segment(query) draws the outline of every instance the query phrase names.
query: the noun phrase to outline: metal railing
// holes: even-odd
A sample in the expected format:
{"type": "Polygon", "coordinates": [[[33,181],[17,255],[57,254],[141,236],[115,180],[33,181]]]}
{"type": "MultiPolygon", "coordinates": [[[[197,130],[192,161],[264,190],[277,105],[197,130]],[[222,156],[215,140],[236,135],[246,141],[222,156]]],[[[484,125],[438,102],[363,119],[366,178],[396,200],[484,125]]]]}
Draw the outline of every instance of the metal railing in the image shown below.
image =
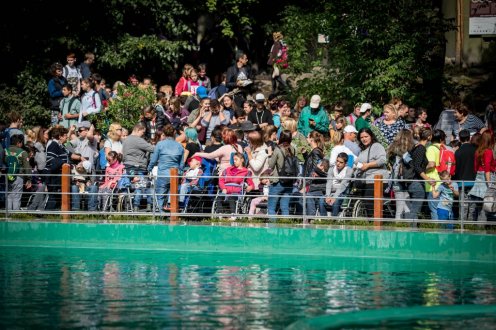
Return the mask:
{"type": "MultiPolygon", "coordinates": [[[[301,224],[332,222],[343,224],[350,220],[359,220],[379,226],[388,223],[406,223],[415,228],[420,223],[440,224],[442,228],[454,227],[464,230],[467,225],[478,225],[491,226],[496,225],[496,214],[486,214],[482,209],[483,200],[472,198],[467,200],[466,187],[472,185],[474,181],[457,181],[461,195],[453,203],[454,213],[459,215],[455,220],[431,220],[428,208],[424,208],[419,218],[396,217],[395,203],[402,201],[407,203],[418,202],[426,206],[428,199],[424,198],[415,199],[408,197],[402,199],[382,195],[390,180],[378,176],[373,179],[374,196],[365,197],[361,191],[351,191],[345,196],[338,216],[332,216],[328,206],[325,213],[308,214],[307,204],[308,200],[323,200],[326,196],[309,196],[305,188],[299,189],[295,186],[289,189],[291,193],[279,194],[268,194],[266,202],[259,205],[257,214],[249,214],[249,207],[254,198],[263,196],[243,190],[240,194],[221,194],[217,185],[213,184],[203,189],[194,189],[186,195],[180,195],[179,190],[181,176],[173,169],[170,176],[162,177],[170,181],[170,192],[163,196],[157,194],[157,178],[149,177],[150,186],[141,188],[142,199],[151,198],[153,206],[148,210],[135,210],[133,202],[137,192],[134,186],[117,187],[110,191],[100,192],[97,187],[88,192],[81,193],[72,191],[73,177],[67,170],[61,176],[61,187],[42,185],[35,191],[15,192],[11,190],[13,185],[3,173],[1,177],[0,192],[5,205],[4,214],[6,219],[18,219],[22,213],[37,216],[53,215],[67,221],[77,218],[119,216],[123,218],[139,217],[143,220],[183,220],[227,218],[231,220],[245,219],[278,222],[289,219],[301,224]],[[285,216],[281,214],[281,198],[289,198],[290,214],[285,216]],[[80,198],[85,207],[78,210],[72,208],[74,198],[80,198]],[[275,199],[279,199],[275,214],[268,214],[269,203],[273,203],[275,199]],[[13,210],[11,200],[20,196],[22,208],[13,210]],[[478,218],[466,218],[468,208],[479,214],[478,218]],[[169,207],[163,210],[157,203],[162,199],[169,207]],[[36,200],[42,206],[32,209],[32,203],[36,200]],[[185,197],[187,203],[179,205],[179,197],[185,197]],[[94,205],[88,205],[98,200],[98,207],[93,209],[94,205]]],[[[316,178],[298,177],[299,188],[306,187],[316,178]]],[[[203,179],[218,180],[223,176],[202,176],[203,179]]],[[[47,178],[53,179],[54,175],[40,175],[45,182],[47,178]]],[[[408,183],[416,182],[416,180],[393,180],[408,183]]],[[[372,180],[354,178],[353,181],[372,180]]]]}

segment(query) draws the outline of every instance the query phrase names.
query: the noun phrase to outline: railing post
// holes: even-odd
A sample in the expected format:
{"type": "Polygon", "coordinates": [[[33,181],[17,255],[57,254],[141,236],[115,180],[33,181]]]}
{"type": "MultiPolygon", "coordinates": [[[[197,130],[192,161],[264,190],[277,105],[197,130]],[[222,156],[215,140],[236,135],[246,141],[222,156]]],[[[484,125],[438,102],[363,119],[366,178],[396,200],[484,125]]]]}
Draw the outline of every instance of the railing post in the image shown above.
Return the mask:
{"type": "Polygon", "coordinates": [[[61,211],[64,212],[63,217],[63,222],[69,222],[69,215],[67,212],[71,211],[70,210],[70,200],[71,196],[70,195],[71,191],[70,186],[70,178],[71,166],[68,164],[63,164],[62,166],[61,189],[61,211]]]}
{"type": "Polygon", "coordinates": [[[5,190],[4,199],[5,205],[5,218],[7,219],[9,216],[8,197],[8,189],[9,191],[8,182],[8,178],[7,174],[4,174],[3,177],[5,181],[5,190]]]}
{"type": "Polygon", "coordinates": [[[303,194],[302,198],[303,202],[302,208],[303,214],[303,219],[302,223],[304,224],[308,224],[308,219],[306,213],[307,210],[306,207],[307,198],[306,193],[306,177],[303,177],[303,194]]]}
{"type": "Polygon", "coordinates": [[[460,221],[461,231],[465,230],[464,229],[464,225],[465,209],[465,204],[464,206],[465,200],[465,194],[464,181],[461,181],[461,188],[460,193],[461,191],[460,198],[460,213],[459,218],[460,216],[460,221]]]}
{"type": "Polygon", "coordinates": [[[171,203],[170,208],[171,214],[170,219],[171,223],[175,222],[178,220],[178,216],[176,215],[178,211],[178,169],[176,168],[171,168],[170,171],[170,199],[171,203]]]}
{"type": "Polygon", "coordinates": [[[382,182],[383,176],[381,175],[375,175],[374,178],[374,226],[380,228],[382,223],[383,222],[378,219],[383,219],[383,180],[382,182]]]}

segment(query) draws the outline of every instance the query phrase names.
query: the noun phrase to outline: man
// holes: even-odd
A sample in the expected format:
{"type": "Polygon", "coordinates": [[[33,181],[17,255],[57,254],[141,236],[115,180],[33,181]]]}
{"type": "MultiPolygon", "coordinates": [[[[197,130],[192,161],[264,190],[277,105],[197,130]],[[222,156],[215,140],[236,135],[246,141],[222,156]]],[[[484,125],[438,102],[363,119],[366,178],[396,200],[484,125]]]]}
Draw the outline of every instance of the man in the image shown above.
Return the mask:
{"type": "Polygon", "coordinates": [[[355,128],[359,131],[363,128],[370,128],[370,118],[372,110],[372,105],[369,103],[363,103],[360,108],[360,117],[356,120],[355,124],[355,128]]]}
{"type": "Polygon", "coordinates": [[[92,71],[91,67],[95,60],[95,55],[91,52],[86,52],[84,62],[80,64],[79,68],[81,76],[81,79],[85,79],[90,77],[92,73],[92,71]]]}
{"type": "Polygon", "coordinates": [[[229,111],[225,110],[221,111],[220,103],[216,100],[210,100],[210,110],[206,111],[200,122],[202,126],[206,128],[206,140],[208,141],[213,130],[217,125],[228,125],[230,121],[230,115],[229,111]]]}
{"type": "MultiPolygon", "coordinates": [[[[124,140],[122,152],[123,152],[123,162],[127,174],[134,177],[131,181],[138,183],[144,182],[147,171],[148,155],[154,151],[154,146],[146,141],[143,137],[147,128],[141,123],[139,123],[134,126],[131,134],[124,140]]],[[[135,212],[139,212],[143,190],[149,190],[145,187],[139,184],[135,191],[135,195],[133,201],[133,208],[135,212]]],[[[147,194],[147,202],[146,211],[152,211],[153,199],[151,194],[147,194]]]]}
{"type": "Polygon", "coordinates": [[[141,122],[146,128],[145,134],[145,138],[149,141],[154,141],[155,137],[157,131],[161,131],[164,126],[170,122],[165,115],[161,112],[157,112],[153,106],[147,106],[143,111],[143,118],[141,122]]]}
{"type": "Polygon", "coordinates": [[[268,125],[273,125],[273,121],[272,114],[269,110],[266,109],[265,104],[265,96],[261,93],[257,93],[255,97],[256,107],[255,111],[251,111],[248,116],[248,120],[261,129],[268,125]]]}
{"type": "Polygon", "coordinates": [[[303,108],[299,119],[297,129],[301,133],[306,137],[313,131],[317,131],[322,134],[328,135],[329,131],[329,119],[323,107],[320,105],[321,99],[319,95],[312,95],[309,106],[303,108]]]}
{"type": "Polygon", "coordinates": [[[460,218],[475,221],[477,221],[477,214],[473,203],[468,203],[470,196],[468,193],[473,186],[476,177],[476,173],[474,165],[475,158],[476,146],[470,142],[470,132],[465,129],[459,132],[459,139],[462,144],[455,152],[455,157],[456,165],[455,174],[453,178],[454,181],[465,181],[463,185],[459,185],[460,189],[460,194],[465,194],[464,214],[460,214],[460,218]]]}
{"type": "MultiPolygon", "coordinates": [[[[78,137],[70,142],[70,146],[75,151],[70,155],[70,159],[76,164],[80,163],[84,164],[87,174],[93,178],[92,175],[95,169],[95,161],[98,154],[97,144],[98,145],[97,139],[94,136],[95,127],[90,122],[86,121],[78,122],[77,129],[78,137]]],[[[97,194],[98,190],[98,186],[94,182],[94,180],[90,180],[90,184],[85,186],[85,192],[89,193],[88,208],[89,211],[96,211],[98,204],[98,198],[97,194]]],[[[79,186],[73,183],[71,187],[72,197],[71,203],[72,205],[72,210],[80,211],[80,202],[81,198],[79,186]]]]}
{"type": "Polygon", "coordinates": [[[344,146],[351,150],[355,156],[357,158],[361,151],[359,146],[356,142],[356,140],[358,132],[356,128],[352,125],[347,125],[343,130],[344,142],[344,146]]]}
{"type": "Polygon", "coordinates": [[[239,93],[236,94],[240,97],[235,97],[235,101],[238,107],[242,107],[243,102],[245,101],[247,96],[250,92],[253,85],[251,68],[247,65],[248,63],[248,56],[243,52],[241,51],[236,54],[236,63],[232,66],[228,68],[227,73],[227,81],[226,85],[230,92],[235,89],[239,89],[239,93]]]}
{"type": "Polygon", "coordinates": [[[425,191],[427,195],[428,205],[431,212],[431,220],[438,220],[437,209],[438,199],[435,199],[432,194],[433,189],[436,189],[439,184],[440,179],[439,174],[436,168],[440,163],[440,154],[441,144],[445,144],[446,138],[446,134],[441,130],[437,129],[433,132],[431,141],[432,143],[426,150],[426,155],[428,162],[426,174],[431,180],[435,180],[437,182],[434,186],[429,182],[425,182],[425,191]]]}

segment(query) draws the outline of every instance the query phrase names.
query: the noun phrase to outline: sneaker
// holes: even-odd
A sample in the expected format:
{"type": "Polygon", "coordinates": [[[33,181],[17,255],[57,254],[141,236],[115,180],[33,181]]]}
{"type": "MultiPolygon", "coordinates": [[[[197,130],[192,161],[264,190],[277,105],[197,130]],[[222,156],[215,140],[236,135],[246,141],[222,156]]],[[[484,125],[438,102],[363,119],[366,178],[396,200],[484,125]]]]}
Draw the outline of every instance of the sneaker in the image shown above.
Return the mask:
{"type": "Polygon", "coordinates": [[[152,205],[148,204],[147,205],[145,211],[146,212],[151,212],[152,210],[152,205]]]}

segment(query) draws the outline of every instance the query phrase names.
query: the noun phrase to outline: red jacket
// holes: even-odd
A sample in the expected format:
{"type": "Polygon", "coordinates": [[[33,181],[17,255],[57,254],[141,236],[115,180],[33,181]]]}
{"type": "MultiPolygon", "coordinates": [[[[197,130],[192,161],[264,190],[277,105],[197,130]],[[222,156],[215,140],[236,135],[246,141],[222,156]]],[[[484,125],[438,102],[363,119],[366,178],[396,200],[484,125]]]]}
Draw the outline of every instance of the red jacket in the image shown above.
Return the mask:
{"type": "Polygon", "coordinates": [[[240,193],[242,188],[242,184],[246,181],[246,183],[252,188],[250,189],[254,189],[254,184],[251,177],[251,172],[247,168],[243,167],[238,169],[234,166],[231,166],[223,171],[222,175],[219,179],[219,186],[222,190],[226,189],[227,194],[236,194],[240,193]]]}

